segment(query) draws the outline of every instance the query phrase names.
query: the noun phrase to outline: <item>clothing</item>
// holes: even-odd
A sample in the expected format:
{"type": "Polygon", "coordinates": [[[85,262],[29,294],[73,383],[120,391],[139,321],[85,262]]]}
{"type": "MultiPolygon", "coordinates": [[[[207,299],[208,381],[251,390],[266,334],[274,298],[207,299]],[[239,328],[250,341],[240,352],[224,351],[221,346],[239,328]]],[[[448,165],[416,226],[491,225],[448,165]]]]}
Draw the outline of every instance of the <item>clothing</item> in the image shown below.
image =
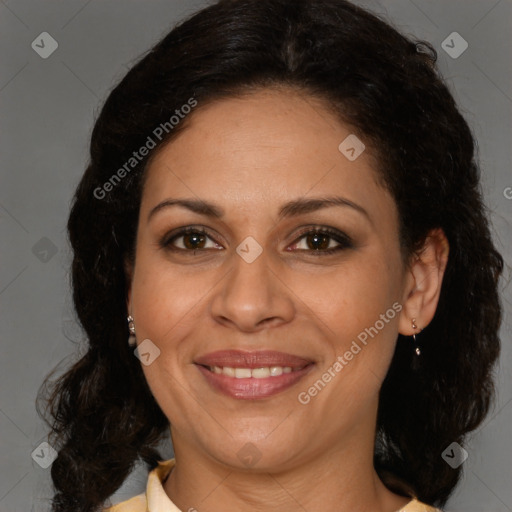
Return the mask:
{"type": "MultiPolygon", "coordinates": [[[[175,459],[170,460],[159,463],[158,467],[151,471],[148,477],[147,488],[145,494],[141,494],[123,502],[106,509],[105,512],[188,512],[182,511],[175,505],[174,505],[165,492],[163,486],[164,481],[171,471],[175,464],[175,459]]],[[[408,504],[397,512],[439,512],[438,509],[431,507],[420,502],[413,498],[408,504]]]]}

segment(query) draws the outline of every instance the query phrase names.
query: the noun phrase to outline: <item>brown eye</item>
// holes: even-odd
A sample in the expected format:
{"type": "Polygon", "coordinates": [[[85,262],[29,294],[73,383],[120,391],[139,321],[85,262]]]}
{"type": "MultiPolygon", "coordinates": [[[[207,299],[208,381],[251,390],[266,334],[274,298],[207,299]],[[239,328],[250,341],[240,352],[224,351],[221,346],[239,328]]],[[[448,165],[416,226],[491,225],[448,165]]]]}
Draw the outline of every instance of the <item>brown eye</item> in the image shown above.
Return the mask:
{"type": "Polygon", "coordinates": [[[187,251],[187,252],[199,250],[216,249],[223,248],[213,240],[205,230],[197,228],[186,228],[165,238],[160,244],[162,248],[173,251],[187,251]]]}
{"type": "Polygon", "coordinates": [[[302,234],[293,245],[294,250],[303,251],[316,255],[321,255],[330,254],[344,249],[353,248],[354,246],[350,238],[346,235],[336,230],[326,229],[321,229],[317,228],[317,229],[307,231],[302,234]]]}
{"type": "Polygon", "coordinates": [[[205,235],[198,233],[188,233],[183,236],[184,246],[188,249],[200,249],[204,247],[207,238],[205,235]]]}
{"type": "Polygon", "coordinates": [[[329,243],[332,238],[327,235],[319,233],[314,233],[306,236],[306,242],[312,250],[325,250],[329,248],[329,243]]]}

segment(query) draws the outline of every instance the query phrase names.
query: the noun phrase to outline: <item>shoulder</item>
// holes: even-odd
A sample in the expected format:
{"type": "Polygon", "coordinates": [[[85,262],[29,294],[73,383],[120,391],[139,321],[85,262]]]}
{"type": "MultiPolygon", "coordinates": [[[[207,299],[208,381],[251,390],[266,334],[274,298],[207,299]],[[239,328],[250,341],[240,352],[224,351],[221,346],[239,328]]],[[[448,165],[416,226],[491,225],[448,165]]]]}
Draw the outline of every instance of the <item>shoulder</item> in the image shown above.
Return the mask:
{"type": "Polygon", "coordinates": [[[436,508],[423,503],[415,499],[411,500],[406,506],[401,509],[397,512],[443,512],[436,508]]]}
{"type": "Polygon", "coordinates": [[[104,509],[104,512],[147,512],[147,500],[145,494],[140,494],[128,500],[108,508],[104,509]]]}
{"type": "Polygon", "coordinates": [[[157,467],[150,472],[148,476],[146,493],[140,494],[113,506],[103,509],[103,512],[146,512],[150,509],[155,512],[165,510],[169,512],[174,511],[179,511],[166,495],[163,489],[163,483],[171,471],[175,463],[175,459],[159,462],[157,467]]]}

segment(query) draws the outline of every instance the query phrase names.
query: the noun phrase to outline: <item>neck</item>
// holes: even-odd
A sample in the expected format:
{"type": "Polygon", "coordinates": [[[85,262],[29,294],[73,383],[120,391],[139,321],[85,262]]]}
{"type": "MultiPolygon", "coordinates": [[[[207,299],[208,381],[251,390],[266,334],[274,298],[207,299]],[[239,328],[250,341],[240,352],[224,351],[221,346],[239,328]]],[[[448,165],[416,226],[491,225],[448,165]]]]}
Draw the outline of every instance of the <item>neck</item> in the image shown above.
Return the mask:
{"type": "Polygon", "coordinates": [[[301,454],[289,464],[272,470],[249,470],[228,466],[199,450],[197,446],[173,431],[172,435],[175,451],[176,465],[163,487],[167,494],[180,510],[192,512],[255,512],[273,509],[283,512],[296,512],[300,510],[321,510],[325,512],[351,512],[355,510],[373,512],[395,512],[411,500],[394,494],[384,486],[373,467],[373,443],[364,442],[372,432],[364,432],[360,426],[341,443],[329,445],[329,449],[322,452],[301,454]]]}

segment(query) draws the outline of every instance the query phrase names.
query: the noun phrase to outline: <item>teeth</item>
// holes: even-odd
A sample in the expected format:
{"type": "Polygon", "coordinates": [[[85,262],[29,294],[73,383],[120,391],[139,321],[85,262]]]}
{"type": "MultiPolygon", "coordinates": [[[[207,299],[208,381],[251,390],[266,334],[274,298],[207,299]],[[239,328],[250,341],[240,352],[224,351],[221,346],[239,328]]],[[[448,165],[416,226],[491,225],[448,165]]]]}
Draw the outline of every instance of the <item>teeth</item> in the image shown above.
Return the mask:
{"type": "Polygon", "coordinates": [[[214,366],[209,368],[214,374],[221,374],[239,379],[246,378],[254,378],[259,379],[283,375],[283,373],[292,373],[292,367],[282,367],[278,366],[255,368],[256,369],[244,368],[222,367],[214,366]]]}
{"type": "Polygon", "coordinates": [[[237,368],[234,370],[235,376],[235,377],[239,379],[244,378],[250,378],[252,373],[251,369],[247,368],[237,368]]]}
{"type": "Polygon", "coordinates": [[[231,377],[235,377],[235,369],[230,367],[226,367],[222,368],[222,373],[227,376],[231,377]]]}
{"type": "Polygon", "coordinates": [[[267,366],[262,368],[252,369],[252,377],[257,378],[266,378],[270,376],[271,375],[270,370],[267,366]]]}
{"type": "Polygon", "coordinates": [[[272,366],[274,367],[270,367],[270,375],[273,376],[277,376],[282,375],[283,371],[282,367],[272,366]]]}

